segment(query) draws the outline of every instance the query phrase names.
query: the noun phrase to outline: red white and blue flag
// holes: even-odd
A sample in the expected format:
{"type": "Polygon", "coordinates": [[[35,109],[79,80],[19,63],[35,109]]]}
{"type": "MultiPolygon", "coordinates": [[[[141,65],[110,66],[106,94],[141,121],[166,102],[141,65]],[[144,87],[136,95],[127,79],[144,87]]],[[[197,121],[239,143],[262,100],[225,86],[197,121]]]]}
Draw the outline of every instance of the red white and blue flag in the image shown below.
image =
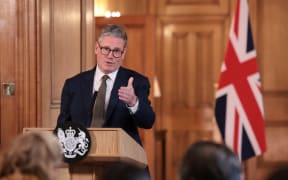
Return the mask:
{"type": "Polygon", "coordinates": [[[239,157],[242,160],[264,153],[266,150],[264,115],[263,104],[261,90],[260,75],[258,69],[256,55],[256,51],[254,47],[252,34],[249,15],[248,4],[247,0],[237,0],[236,8],[230,31],[224,62],[221,68],[221,72],[216,94],[215,116],[225,144],[231,148],[239,157]]]}

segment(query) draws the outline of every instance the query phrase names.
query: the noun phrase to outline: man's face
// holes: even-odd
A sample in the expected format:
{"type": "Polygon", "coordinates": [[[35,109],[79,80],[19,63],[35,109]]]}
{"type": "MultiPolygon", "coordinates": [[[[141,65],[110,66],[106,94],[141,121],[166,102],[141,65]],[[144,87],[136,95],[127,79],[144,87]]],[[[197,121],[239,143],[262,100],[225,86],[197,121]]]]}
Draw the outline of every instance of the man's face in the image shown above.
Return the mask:
{"type": "Polygon", "coordinates": [[[101,42],[96,42],[95,55],[96,53],[98,67],[100,68],[103,73],[107,74],[113,72],[119,68],[125,56],[126,51],[126,47],[124,50],[124,40],[120,38],[111,36],[106,36],[102,38],[101,42]]]}

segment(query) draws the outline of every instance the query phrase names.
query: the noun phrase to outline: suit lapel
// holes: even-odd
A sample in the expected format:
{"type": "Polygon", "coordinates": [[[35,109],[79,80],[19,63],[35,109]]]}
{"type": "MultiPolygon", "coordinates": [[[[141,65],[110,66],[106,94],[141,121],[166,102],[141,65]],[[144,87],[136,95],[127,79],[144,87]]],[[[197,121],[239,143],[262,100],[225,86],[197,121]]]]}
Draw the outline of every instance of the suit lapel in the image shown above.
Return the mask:
{"type": "Polygon", "coordinates": [[[93,90],[94,74],[96,69],[94,68],[93,70],[89,71],[87,75],[84,80],[82,85],[83,97],[85,108],[86,109],[90,111],[91,109],[91,105],[93,97],[93,90]]]}
{"type": "Polygon", "coordinates": [[[118,72],[114,83],[113,88],[111,92],[111,94],[108,107],[106,114],[106,121],[105,121],[106,123],[108,119],[109,120],[113,112],[116,107],[116,106],[119,102],[118,93],[118,89],[122,86],[126,86],[128,82],[127,78],[125,74],[125,71],[120,67],[119,71],[118,72]]]}

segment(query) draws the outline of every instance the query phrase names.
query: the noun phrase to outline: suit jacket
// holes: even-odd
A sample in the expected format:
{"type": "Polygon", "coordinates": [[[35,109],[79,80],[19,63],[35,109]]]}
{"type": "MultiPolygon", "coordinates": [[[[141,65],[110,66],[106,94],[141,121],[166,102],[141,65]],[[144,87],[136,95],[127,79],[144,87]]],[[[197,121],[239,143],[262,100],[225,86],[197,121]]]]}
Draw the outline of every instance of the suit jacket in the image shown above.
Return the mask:
{"type": "MultiPolygon", "coordinates": [[[[141,142],[138,131],[138,127],[147,129],[152,128],[155,120],[155,114],[148,99],[150,88],[150,83],[146,77],[134,71],[121,67],[120,67],[118,72],[112,89],[110,98],[106,113],[105,121],[103,127],[121,128],[125,131],[141,145],[141,142]],[[131,114],[125,103],[118,99],[118,89],[122,86],[127,86],[129,77],[134,77],[133,85],[135,93],[138,98],[139,104],[138,109],[135,114],[131,114]]],[[[96,67],[91,70],[79,74],[66,80],[62,91],[61,102],[61,110],[57,122],[57,126],[68,119],[81,123],[84,127],[90,127],[92,117],[93,97],[93,83],[96,67]]]]}

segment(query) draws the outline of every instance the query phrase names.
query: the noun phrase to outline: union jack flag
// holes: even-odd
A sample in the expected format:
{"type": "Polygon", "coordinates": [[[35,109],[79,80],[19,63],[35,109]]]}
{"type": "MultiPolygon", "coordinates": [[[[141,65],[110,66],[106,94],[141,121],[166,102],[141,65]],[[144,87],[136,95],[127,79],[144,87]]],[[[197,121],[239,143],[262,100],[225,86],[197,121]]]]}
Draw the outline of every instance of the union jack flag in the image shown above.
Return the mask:
{"type": "Polygon", "coordinates": [[[230,147],[239,157],[242,160],[264,153],[266,150],[266,145],[264,125],[264,114],[261,90],[260,75],[258,71],[256,55],[256,51],[254,47],[252,34],[249,15],[248,4],[247,0],[237,0],[236,8],[230,31],[224,62],[221,68],[221,72],[216,94],[215,114],[217,123],[224,141],[226,145],[230,147]]]}

